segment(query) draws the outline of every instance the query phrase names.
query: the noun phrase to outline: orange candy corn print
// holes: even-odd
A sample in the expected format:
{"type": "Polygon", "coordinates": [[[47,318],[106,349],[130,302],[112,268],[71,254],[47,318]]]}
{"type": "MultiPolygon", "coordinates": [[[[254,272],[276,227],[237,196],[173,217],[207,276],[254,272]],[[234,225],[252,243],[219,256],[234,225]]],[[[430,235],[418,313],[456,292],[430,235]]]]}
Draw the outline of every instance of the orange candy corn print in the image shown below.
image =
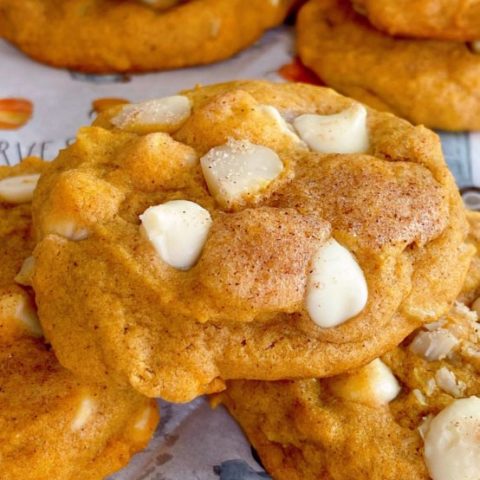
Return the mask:
{"type": "Polygon", "coordinates": [[[317,85],[323,85],[323,83],[317,75],[312,71],[303,65],[303,63],[296,57],[291,63],[284,65],[279,69],[278,73],[287,81],[307,83],[317,85]]]}
{"type": "Polygon", "coordinates": [[[99,98],[93,101],[92,104],[93,111],[98,114],[103,112],[114,106],[130,103],[128,100],[122,98],[110,97],[103,98],[99,98]]]}
{"type": "Polygon", "coordinates": [[[18,129],[25,125],[31,119],[33,112],[33,103],[27,99],[17,98],[5,98],[0,100],[0,130],[11,130],[18,129]]]}

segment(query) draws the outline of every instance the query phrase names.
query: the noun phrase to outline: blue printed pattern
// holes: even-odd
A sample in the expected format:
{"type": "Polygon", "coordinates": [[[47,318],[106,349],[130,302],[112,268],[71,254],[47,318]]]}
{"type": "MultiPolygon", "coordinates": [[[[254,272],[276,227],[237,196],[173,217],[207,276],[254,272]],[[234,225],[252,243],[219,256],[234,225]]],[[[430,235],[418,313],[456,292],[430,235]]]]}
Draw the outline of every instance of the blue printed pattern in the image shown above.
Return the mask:
{"type": "Polygon", "coordinates": [[[445,158],[449,167],[456,179],[459,188],[473,185],[470,150],[469,133],[453,133],[441,132],[440,135],[445,158]]]}
{"type": "Polygon", "coordinates": [[[219,465],[214,466],[214,473],[221,478],[218,480],[263,480],[271,478],[264,472],[258,472],[253,469],[243,460],[229,460],[224,462],[219,465]]]}

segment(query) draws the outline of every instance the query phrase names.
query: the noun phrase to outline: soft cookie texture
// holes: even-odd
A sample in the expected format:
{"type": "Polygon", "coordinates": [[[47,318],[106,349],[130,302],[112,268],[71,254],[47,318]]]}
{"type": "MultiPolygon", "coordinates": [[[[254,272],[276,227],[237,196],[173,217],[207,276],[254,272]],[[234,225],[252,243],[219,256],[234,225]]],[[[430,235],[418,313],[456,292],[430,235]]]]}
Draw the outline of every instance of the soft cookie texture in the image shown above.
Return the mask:
{"type": "Polygon", "coordinates": [[[392,35],[404,36],[420,38],[464,41],[480,39],[480,0],[351,0],[358,12],[366,15],[375,27],[392,35]]]}
{"type": "Polygon", "coordinates": [[[458,302],[442,320],[417,331],[393,351],[356,371],[327,379],[274,382],[230,381],[226,391],[213,398],[213,404],[224,403],[240,424],[259,455],[266,469],[277,480],[341,480],[354,478],[376,480],[473,480],[480,476],[478,433],[480,422],[480,327],[477,314],[458,302]],[[429,339],[418,342],[419,336],[429,339]],[[454,338],[453,344],[444,339],[454,338]],[[429,357],[436,348],[437,354],[429,357]]]}
{"type": "Polygon", "coordinates": [[[155,8],[161,10],[169,8],[185,2],[185,0],[136,0],[137,2],[154,7],[155,8]]]}
{"type": "MultiPolygon", "coordinates": [[[[102,114],[92,127],[81,128],[75,143],[60,154],[40,180],[34,199],[34,220],[37,237],[33,282],[43,327],[62,364],[85,377],[110,378],[150,396],[160,396],[173,401],[188,401],[201,393],[223,390],[225,379],[242,378],[269,380],[334,375],[361,365],[391,349],[422,324],[433,321],[448,311],[463,283],[473,248],[466,244],[467,225],[461,199],[442,156],[439,138],[432,132],[387,114],[367,109],[358,136],[368,132],[368,141],[356,142],[361,153],[321,153],[310,149],[291,125],[299,116],[309,114],[324,117],[350,109],[356,103],[328,89],[299,84],[278,84],[245,81],[199,88],[183,93],[191,104],[191,114],[178,126],[176,114],[170,117],[160,108],[157,131],[131,133],[129,121],[115,128],[126,107],[119,107],[102,114]],[[329,318],[325,302],[335,301],[335,318],[329,318]],[[324,283],[331,294],[322,295],[324,283]],[[184,257],[178,246],[185,244],[184,257]]],[[[353,145],[351,137],[342,139],[332,128],[343,128],[342,123],[317,121],[308,136],[330,137],[329,151],[353,145]]]]}
{"type": "MultiPolygon", "coordinates": [[[[476,301],[480,296],[480,255],[475,255],[472,260],[469,269],[459,300],[463,303],[470,305],[480,314],[480,301],[476,302],[476,301]]],[[[469,231],[468,242],[478,251],[480,251],[480,212],[468,211],[467,213],[467,217],[469,225],[469,231]]]]}
{"type": "Polygon", "coordinates": [[[326,84],[347,95],[378,109],[392,112],[417,124],[423,124],[429,127],[450,130],[480,130],[480,98],[475,94],[480,88],[480,55],[464,42],[405,39],[391,37],[375,29],[366,18],[354,11],[349,0],[310,0],[300,11],[297,23],[297,44],[300,57],[304,64],[315,72],[326,84]]]}
{"type": "Polygon", "coordinates": [[[178,68],[191,65],[206,64],[227,58],[250,45],[259,38],[264,31],[282,22],[292,7],[294,0],[195,0],[184,2],[165,1],[105,0],[24,0],[0,0],[0,34],[36,60],[56,66],[90,72],[130,72],[178,68]]]}
{"type": "MultiPolygon", "coordinates": [[[[76,480],[99,480],[124,466],[133,454],[144,447],[150,439],[159,418],[155,403],[131,390],[91,382],[79,381],[74,375],[59,364],[50,348],[42,340],[30,291],[14,281],[17,271],[23,270],[22,284],[28,281],[28,269],[21,266],[31,253],[33,246],[30,203],[14,204],[0,200],[0,471],[2,480],[37,480],[41,479],[76,480]]],[[[46,167],[41,161],[32,158],[15,167],[0,167],[0,192],[3,179],[26,174],[39,173],[46,167]]]]}

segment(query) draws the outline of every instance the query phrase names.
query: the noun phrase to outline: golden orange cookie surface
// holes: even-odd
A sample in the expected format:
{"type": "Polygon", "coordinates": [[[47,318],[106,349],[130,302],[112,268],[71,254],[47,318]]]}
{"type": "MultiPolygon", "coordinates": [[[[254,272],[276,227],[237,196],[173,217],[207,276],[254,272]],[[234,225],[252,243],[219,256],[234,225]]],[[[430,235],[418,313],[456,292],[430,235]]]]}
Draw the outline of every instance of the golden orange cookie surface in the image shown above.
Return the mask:
{"type": "Polygon", "coordinates": [[[370,110],[327,89],[299,84],[274,84],[263,82],[236,82],[192,90],[177,96],[118,107],[101,114],[93,126],[80,130],[76,143],[61,153],[41,180],[34,201],[34,217],[39,241],[33,282],[43,325],[62,364],[84,376],[109,377],[151,396],[161,396],[174,401],[186,401],[202,393],[219,391],[228,378],[257,378],[269,380],[330,375],[361,365],[396,345],[414,329],[446,312],[460,290],[472,251],[465,245],[466,221],[459,194],[443,160],[438,136],[422,127],[414,127],[396,117],[370,110]],[[349,273],[341,282],[334,276],[345,268],[349,273]],[[336,314],[329,315],[330,298],[339,298],[332,307],[336,314]],[[428,301],[419,292],[429,291],[428,301]]]}
{"type": "Polygon", "coordinates": [[[407,39],[390,37],[372,27],[366,18],[355,11],[349,0],[310,0],[300,11],[297,24],[297,44],[300,57],[305,65],[311,69],[327,84],[340,92],[381,110],[392,112],[417,124],[423,124],[429,127],[455,131],[480,129],[480,101],[474,93],[480,88],[480,55],[464,42],[407,39]]]}
{"type": "Polygon", "coordinates": [[[30,158],[17,167],[0,167],[0,471],[2,480],[30,480],[47,479],[70,480],[99,480],[121,468],[128,462],[131,456],[147,444],[159,419],[156,404],[130,390],[99,384],[94,381],[82,382],[61,366],[43,339],[30,289],[22,284],[29,282],[31,270],[31,255],[34,243],[31,226],[30,199],[38,175],[46,166],[38,160],[30,158]]]}
{"type": "Polygon", "coordinates": [[[381,30],[393,35],[421,38],[466,41],[480,39],[480,0],[351,0],[358,11],[365,14],[374,25],[381,30]]]}
{"type": "Polygon", "coordinates": [[[0,0],[0,35],[13,43],[30,56],[42,62],[57,66],[88,72],[134,72],[169,69],[215,62],[229,57],[256,41],[264,31],[282,22],[293,4],[293,0],[253,0],[195,0],[173,6],[162,4],[164,8],[156,9],[144,2],[129,0],[66,0],[28,0],[24,2],[13,0],[0,0]]]}
{"type": "Polygon", "coordinates": [[[232,381],[227,383],[227,390],[212,399],[214,404],[223,403],[238,421],[257,451],[267,471],[277,480],[342,480],[346,478],[368,478],[372,480],[443,480],[457,478],[475,478],[479,469],[475,454],[479,450],[475,435],[478,430],[480,397],[480,326],[477,313],[458,302],[443,319],[416,332],[399,347],[357,371],[328,379],[275,382],[232,381]]]}

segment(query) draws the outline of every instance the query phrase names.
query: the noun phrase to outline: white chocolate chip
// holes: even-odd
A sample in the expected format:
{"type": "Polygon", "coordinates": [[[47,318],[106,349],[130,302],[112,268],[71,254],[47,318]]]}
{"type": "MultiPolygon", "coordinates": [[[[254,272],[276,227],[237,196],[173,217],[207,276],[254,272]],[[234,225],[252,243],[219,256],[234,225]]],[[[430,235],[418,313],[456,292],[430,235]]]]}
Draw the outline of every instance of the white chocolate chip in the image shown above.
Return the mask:
{"type": "Polygon", "coordinates": [[[480,360],[480,348],[475,347],[471,346],[468,346],[464,351],[465,356],[469,357],[472,359],[476,360],[480,360]]]}
{"type": "Polygon", "coordinates": [[[0,323],[9,330],[13,332],[14,336],[23,335],[26,333],[34,337],[41,337],[43,334],[34,306],[26,292],[19,288],[0,296],[0,323]]]}
{"type": "Polygon", "coordinates": [[[397,397],[401,389],[400,385],[388,366],[383,363],[379,358],[373,361],[354,373],[347,375],[342,375],[331,379],[329,385],[334,394],[345,400],[374,406],[385,405],[397,397]]]}
{"type": "Polygon", "coordinates": [[[343,323],[363,311],[368,299],[368,287],[365,277],[354,256],[345,248],[333,239],[329,239],[313,256],[307,287],[305,306],[312,320],[319,326],[323,328],[334,327],[343,323]]]}
{"type": "Polygon", "coordinates": [[[210,192],[222,206],[230,207],[244,197],[258,193],[269,185],[273,180],[279,176],[283,169],[283,164],[279,157],[274,151],[267,147],[253,144],[248,141],[229,140],[227,144],[213,148],[200,160],[203,173],[210,192]]]}
{"type": "Polygon", "coordinates": [[[142,228],[148,239],[164,262],[171,266],[180,270],[188,270],[194,265],[200,255],[212,224],[212,220],[209,212],[198,204],[185,200],[173,200],[166,203],[148,208],[140,217],[142,224],[142,228]]]}
{"type": "Polygon", "coordinates": [[[35,264],[35,260],[33,256],[30,256],[25,259],[22,265],[20,270],[15,277],[15,282],[21,285],[28,286],[32,285],[32,278],[35,264]]]}
{"type": "Polygon", "coordinates": [[[426,399],[424,395],[420,390],[416,389],[415,388],[412,392],[413,395],[416,399],[420,405],[425,406],[427,405],[426,399]]]}
{"type": "Polygon", "coordinates": [[[480,54],[480,40],[478,40],[470,43],[471,50],[475,53],[480,54]]]}
{"type": "Polygon", "coordinates": [[[82,429],[87,423],[93,414],[95,410],[95,403],[94,399],[87,395],[82,397],[74,418],[71,424],[71,430],[75,432],[82,429]]]}
{"type": "Polygon", "coordinates": [[[187,119],[191,113],[191,101],[186,96],[176,95],[134,104],[128,104],[123,107],[120,113],[111,119],[111,123],[120,129],[134,132],[145,133],[156,131],[163,131],[170,132],[179,128],[187,119]]]}
{"type": "Polygon", "coordinates": [[[72,220],[66,220],[62,221],[58,221],[50,223],[47,228],[47,234],[56,234],[73,241],[79,241],[88,238],[89,234],[88,230],[85,228],[81,228],[72,220]]]}
{"type": "Polygon", "coordinates": [[[42,329],[36,312],[30,303],[25,297],[20,297],[17,308],[15,317],[28,331],[32,336],[37,337],[42,337],[43,335],[42,329]]]}
{"type": "Polygon", "coordinates": [[[435,374],[435,379],[437,384],[442,390],[451,395],[458,398],[462,395],[466,387],[466,385],[462,382],[457,381],[455,374],[445,367],[441,367],[435,374]]]}
{"type": "Polygon", "coordinates": [[[305,114],[298,117],[294,120],[294,126],[300,136],[312,150],[322,153],[340,153],[344,154],[355,153],[362,153],[367,151],[369,147],[369,137],[367,123],[367,110],[360,104],[355,104],[345,110],[333,115],[327,115],[305,114]]]}
{"type": "Polygon", "coordinates": [[[151,417],[154,412],[153,408],[151,406],[147,406],[138,417],[133,426],[133,428],[137,430],[142,431],[146,430],[150,422],[151,417]]]}
{"type": "Polygon", "coordinates": [[[473,302],[471,309],[473,311],[480,317],[480,297],[473,302]]]}
{"type": "Polygon", "coordinates": [[[410,346],[411,351],[416,354],[423,357],[428,361],[435,361],[444,359],[452,350],[452,349],[458,345],[459,341],[452,333],[445,329],[441,328],[431,331],[422,331],[417,334],[410,346]]]}
{"type": "Polygon", "coordinates": [[[3,201],[14,204],[26,203],[31,201],[33,197],[33,194],[41,174],[29,174],[27,175],[23,175],[10,177],[0,180],[0,201],[3,201]]]}
{"type": "Polygon", "coordinates": [[[426,330],[431,331],[437,330],[445,325],[446,321],[445,319],[440,319],[440,320],[433,322],[425,324],[424,327],[426,330]]]}
{"type": "Polygon", "coordinates": [[[437,388],[437,384],[434,378],[429,378],[425,386],[425,392],[427,396],[431,396],[436,390],[437,388]]]}
{"type": "Polygon", "coordinates": [[[286,135],[297,144],[301,144],[305,147],[304,143],[298,136],[295,132],[293,128],[284,118],[276,108],[270,105],[260,105],[259,110],[271,117],[276,123],[280,131],[285,135],[286,135]]]}
{"type": "Polygon", "coordinates": [[[433,416],[431,415],[427,415],[429,416],[423,417],[422,422],[418,427],[418,431],[423,440],[424,440],[430,426],[431,420],[432,422],[433,416]]]}
{"type": "Polygon", "coordinates": [[[473,309],[471,309],[463,303],[456,301],[454,304],[454,312],[459,314],[466,318],[469,322],[475,323],[477,322],[479,318],[478,313],[473,309]]]}
{"type": "Polygon", "coordinates": [[[158,413],[157,408],[155,404],[150,404],[147,406],[145,406],[142,410],[137,412],[136,416],[132,419],[131,428],[129,432],[129,436],[131,440],[140,443],[145,441],[150,438],[152,430],[156,424],[158,419],[158,413]]]}
{"type": "Polygon", "coordinates": [[[433,480],[479,480],[480,473],[480,398],[473,396],[465,399],[456,400],[430,421],[425,436],[425,448],[424,453],[426,465],[433,480]]]}

